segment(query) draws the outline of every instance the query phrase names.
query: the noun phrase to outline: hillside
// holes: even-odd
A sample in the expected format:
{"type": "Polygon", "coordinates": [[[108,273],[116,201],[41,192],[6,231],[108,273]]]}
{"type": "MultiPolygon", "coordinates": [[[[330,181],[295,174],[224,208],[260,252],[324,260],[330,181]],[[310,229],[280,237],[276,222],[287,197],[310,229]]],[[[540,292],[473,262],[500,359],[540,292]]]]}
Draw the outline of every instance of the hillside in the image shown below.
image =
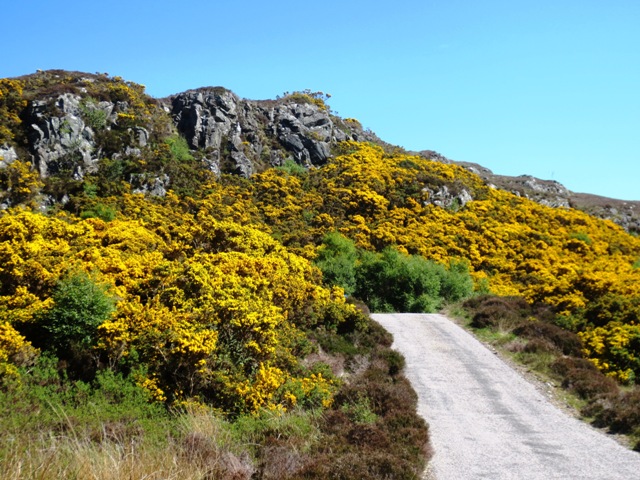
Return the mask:
{"type": "MultiPolygon", "coordinates": [[[[199,88],[158,100],[147,96],[142,85],[101,74],[51,71],[0,81],[0,307],[0,360],[5,408],[24,397],[21,384],[35,393],[21,412],[46,410],[39,387],[53,388],[65,405],[73,405],[114,383],[109,374],[130,387],[137,404],[160,405],[192,414],[220,415],[233,421],[277,413],[291,415],[315,432],[309,444],[301,441],[306,435],[262,425],[260,441],[243,437],[239,444],[263,445],[249,452],[235,445],[226,451],[259,478],[321,478],[362,467],[360,478],[415,478],[428,455],[426,426],[415,416],[415,398],[401,373],[402,361],[389,348],[389,339],[363,312],[362,300],[375,311],[431,311],[478,293],[468,308],[479,308],[496,325],[495,312],[511,311],[515,317],[511,330],[544,331],[553,338],[534,347],[563,355],[561,341],[571,345],[571,361],[599,367],[609,397],[588,397],[604,411],[622,395],[612,379],[631,390],[640,374],[640,239],[616,224],[562,204],[581,198],[555,185],[527,178],[527,190],[517,191],[516,180],[500,179],[478,166],[458,165],[434,154],[413,154],[383,142],[356,120],[333,115],[322,92],[293,92],[275,100],[244,100],[222,87],[199,88]],[[278,464],[290,466],[286,474],[266,474],[278,464]],[[287,448],[287,463],[272,453],[287,448]],[[561,199],[552,207],[549,195],[561,199]]],[[[133,419],[112,421],[131,436],[133,419]]],[[[640,422],[629,421],[629,430],[640,428],[640,422]]]]}
{"type": "MultiPolygon", "coordinates": [[[[333,114],[327,104],[328,96],[321,92],[308,91],[288,93],[275,100],[256,101],[243,99],[223,87],[202,87],[159,100],[144,95],[144,86],[103,74],[60,71],[42,71],[16,79],[6,79],[2,87],[3,103],[0,118],[0,166],[17,159],[30,160],[43,178],[65,170],[76,179],[107,170],[104,159],[139,157],[148,143],[177,133],[197,155],[198,165],[206,166],[207,174],[236,173],[246,177],[289,160],[306,167],[323,165],[332,155],[332,150],[339,142],[347,140],[371,142],[389,151],[402,150],[383,141],[353,118],[343,119],[333,114]]],[[[511,177],[496,175],[484,167],[466,162],[455,162],[477,174],[489,184],[549,206],[573,207],[600,218],[612,220],[633,233],[640,229],[640,202],[629,202],[571,192],[556,182],[537,179],[529,176],[511,177]]],[[[184,176],[190,174],[175,170],[175,165],[163,165],[156,160],[145,166],[145,159],[124,162],[114,174],[127,181],[132,190],[162,194],[169,188],[175,191],[186,188],[184,176]]],[[[433,151],[422,151],[417,155],[446,163],[453,162],[433,151]]],[[[62,201],[66,192],[50,192],[49,202],[62,201]]]]}

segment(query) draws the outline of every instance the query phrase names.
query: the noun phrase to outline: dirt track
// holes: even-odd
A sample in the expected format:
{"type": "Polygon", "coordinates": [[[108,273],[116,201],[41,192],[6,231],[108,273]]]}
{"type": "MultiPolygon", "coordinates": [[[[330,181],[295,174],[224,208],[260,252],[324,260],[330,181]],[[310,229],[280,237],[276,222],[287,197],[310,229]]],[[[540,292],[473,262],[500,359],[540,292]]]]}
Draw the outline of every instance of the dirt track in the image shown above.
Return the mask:
{"type": "Polygon", "coordinates": [[[406,374],[419,395],[418,411],[429,423],[435,455],[431,463],[429,477],[439,480],[478,479],[500,480],[505,479],[570,479],[619,480],[640,479],[640,454],[627,450],[612,439],[556,408],[533,386],[468,333],[444,316],[435,314],[376,314],[372,316],[394,335],[394,347],[405,355],[407,362],[406,374]]]}

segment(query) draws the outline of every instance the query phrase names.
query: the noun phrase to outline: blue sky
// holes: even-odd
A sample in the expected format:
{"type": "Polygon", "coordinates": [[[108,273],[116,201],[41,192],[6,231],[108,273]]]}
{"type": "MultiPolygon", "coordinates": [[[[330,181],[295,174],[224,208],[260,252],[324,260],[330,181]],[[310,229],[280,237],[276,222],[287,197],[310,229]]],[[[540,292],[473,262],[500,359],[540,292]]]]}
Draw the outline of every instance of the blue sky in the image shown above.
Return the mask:
{"type": "Polygon", "coordinates": [[[355,117],[385,140],[412,150],[433,149],[452,159],[478,163],[502,175],[528,174],[561,182],[571,190],[640,201],[640,0],[482,0],[364,1],[358,0],[313,2],[287,1],[224,2],[187,0],[181,2],[120,0],[106,2],[26,0],[4,4],[1,32],[5,40],[0,65],[0,77],[10,77],[55,68],[93,72],[106,72],[146,85],[148,94],[159,97],[201,86],[223,86],[248,99],[272,98],[286,91],[309,89],[331,93],[330,107],[343,117],[355,117]]]}

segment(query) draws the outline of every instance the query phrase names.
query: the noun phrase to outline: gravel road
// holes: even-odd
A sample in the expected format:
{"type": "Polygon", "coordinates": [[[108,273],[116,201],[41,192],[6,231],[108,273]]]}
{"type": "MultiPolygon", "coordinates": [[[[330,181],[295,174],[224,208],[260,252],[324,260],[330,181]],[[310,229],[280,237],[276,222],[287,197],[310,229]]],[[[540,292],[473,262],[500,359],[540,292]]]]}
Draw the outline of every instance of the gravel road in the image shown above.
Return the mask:
{"type": "Polygon", "coordinates": [[[407,362],[406,374],[419,395],[418,411],[430,424],[431,439],[435,452],[427,477],[439,480],[480,479],[502,480],[565,479],[623,480],[640,479],[640,454],[628,450],[605,435],[556,408],[532,385],[467,332],[444,316],[435,314],[374,314],[374,318],[394,335],[394,347],[404,354],[407,362]]]}

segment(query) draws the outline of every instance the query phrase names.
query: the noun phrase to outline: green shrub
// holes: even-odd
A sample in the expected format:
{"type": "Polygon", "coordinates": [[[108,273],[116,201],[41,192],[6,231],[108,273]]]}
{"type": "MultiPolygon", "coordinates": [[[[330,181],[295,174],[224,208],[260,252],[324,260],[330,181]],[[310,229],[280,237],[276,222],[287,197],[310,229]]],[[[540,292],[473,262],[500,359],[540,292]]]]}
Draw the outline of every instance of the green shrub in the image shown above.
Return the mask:
{"type": "Polygon", "coordinates": [[[0,430],[18,435],[39,435],[47,431],[70,431],[79,437],[89,437],[95,440],[115,440],[125,444],[144,435],[151,435],[156,441],[166,437],[169,432],[162,423],[169,417],[164,405],[152,402],[149,392],[136,385],[134,375],[124,376],[108,370],[100,370],[92,381],[70,380],[61,366],[59,359],[52,354],[46,353],[39,357],[35,365],[21,372],[21,383],[13,388],[0,389],[0,430]]]}
{"type": "Polygon", "coordinates": [[[341,409],[354,423],[361,423],[370,424],[375,423],[378,417],[371,409],[370,402],[367,397],[356,398],[352,403],[342,404],[341,409]]]}
{"type": "Polygon", "coordinates": [[[387,248],[379,254],[370,252],[361,252],[359,261],[356,265],[355,272],[356,287],[354,291],[355,296],[362,299],[374,311],[432,312],[441,307],[443,301],[457,301],[471,294],[474,286],[465,263],[452,262],[449,270],[441,265],[416,255],[411,256],[403,254],[391,248],[387,248]]]}
{"type": "MultiPolygon", "coordinates": [[[[64,357],[71,351],[84,350],[94,345],[97,337],[97,328],[115,311],[115,299],[109,295],[107,286],[98,284],[85,273],[78,273],[60,281],[56,287],[53,294],[54,306],[41,314],[40,323],[49,334],[51,347],[64,357]]],[[[48,348],[47,344],[42,346],[48,348]]]]}
{"type": "Polygon", "coordinates": [[[463,261],[451,261],[448,270],[441,270],[441,294],[444,299],[449,302],[456,302],[470,296],[473,292],[474,287],[472,279],[469,272],[469,267],[467,263],[463,261]]]}
{"type": "Polygon", "coordinates": [[[356,287],[356,262],[359,254],[353,241],[336,232],[331,232],[324,236],[322,245],[319,250],[317,258],[314,263],[322,270],[324,282],[329,285],[337,285],[342,287],[347,295],[351,295],[354,291],[356,287]]]}
{"type": "Polygon", "coordinates": [[[307,169],[303,166],[297,163],[293,159],[289,158],[284,161],[283,165],[276,168],[283,171],[290,175],[302,176],[308,173],[307,169]]]}
{"type": "Polygon", "coordinates": [[[574,232],[569,235],[569,239],[573,239],[578,240],[582,242],[587,245],[591,245],[592,241],[588,234],[587,234],[583,232],[574,232]]]}
{"type": "Polygon", "coordinates": [[[192,155],[187,142],[186,139],[178,135],[173,135],[165,139],[165,143],[169,146],[171,155],[176,161],[180,162],[189,161],[193,161],[194,159],[193,155],[192,155]]]}
{"type": "Polygon", "coordinates": [[[95,100],[87,96],[80,104],[80,110],[83,118],[87,125],[94,130],[98,130],[103,128],[106,126],[108,117],[106,111],[100,108],[95,100]]]}
{"type": "Polygon", "coordinates": [[[99,218],[103,220],[108,222],[114,220],[116,217],[116,211],[115,207],[101,203],[96,203],[96,204],[80,213],[80,217],[84,219],[89,218],[99,218]]]}

